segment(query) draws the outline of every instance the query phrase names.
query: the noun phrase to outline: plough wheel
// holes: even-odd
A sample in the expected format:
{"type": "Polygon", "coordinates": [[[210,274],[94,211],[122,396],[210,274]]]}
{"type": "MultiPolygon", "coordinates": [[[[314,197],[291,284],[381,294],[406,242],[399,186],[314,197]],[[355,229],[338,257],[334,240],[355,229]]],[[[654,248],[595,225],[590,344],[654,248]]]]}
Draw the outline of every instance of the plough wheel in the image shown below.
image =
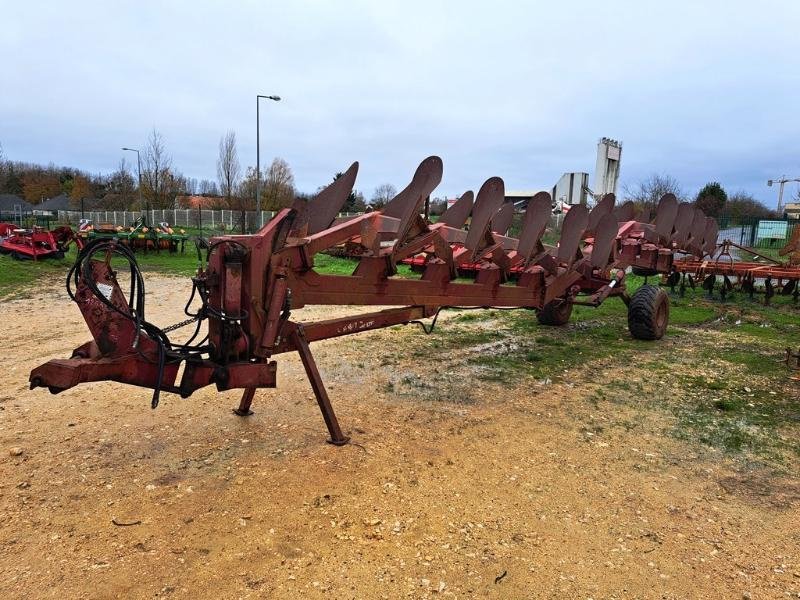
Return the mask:
{"type": "Polygon", "coordinates": [[[628,324],[631,335],[636,339],[647,340],[656,340],[662,338],[666,330],[669,318],[669,301],[667,293],[659,287],[654,285],[642,285],[634,294],[628,306],[628,324]]]}
{"type": "Polygon", "coordinates": [[[537,319],[540,324],[550,326],[561,326],[566,324],[569,320],[573,307],[572,303],[558,299],[550,302],[537,312],[537,319]]]}

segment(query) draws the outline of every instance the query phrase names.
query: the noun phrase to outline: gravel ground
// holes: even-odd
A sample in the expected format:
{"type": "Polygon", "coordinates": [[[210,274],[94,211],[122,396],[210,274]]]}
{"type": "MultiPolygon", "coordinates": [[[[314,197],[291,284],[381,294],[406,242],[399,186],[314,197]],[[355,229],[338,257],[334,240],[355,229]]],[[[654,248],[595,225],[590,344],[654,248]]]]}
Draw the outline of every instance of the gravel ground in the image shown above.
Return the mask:
{"type": "MultiPolygon", "coordinates": [[[[2,598],[201,598],[401,598],[800,598],[800,483],[792,474],[774,475],[763,468],[743,469],[740,464],[663,435],[662,414],[608,403],[585,402],[595,389],[619,376],[644,377],[636,365],[605,363],[602,370],[577,370],[571,383],[503,387],[473,381],[467,366],[441,380],[441,390],[433,401],[427,391],[398,393],[386,384],[405,371],[425,376],[426,367],[442,359],[434,349],[428,359],[403,354],[405,338],[422,335],[412,328],[385,330],[313,345],[343,428],[354,440],[342,449],[325,444],[325,428],[297,357],[279,356],[278,389],[258,392],[250,419],[233,416],[237,394],[202,390],[186,401],[166,393],[158,410],[149,409],[149,391],[112,383],[87,384],[52,397],[46,390],[27,391],[29,369],[51,358],[64,357],[90,336],[79,313],[57,283],[33,290],[29,297],[0,302],[4,352],[0,358],[0,586],[2,598]],[[389,350],[400,357],[387,365],[382,358],[389,350]]],[[[161,326],[178,321],[189,286],[184,279],[149,277],[148,312],[161,326]]],[[[343,312],[311,307],[301,312],[308,319],[343,312]]]]}

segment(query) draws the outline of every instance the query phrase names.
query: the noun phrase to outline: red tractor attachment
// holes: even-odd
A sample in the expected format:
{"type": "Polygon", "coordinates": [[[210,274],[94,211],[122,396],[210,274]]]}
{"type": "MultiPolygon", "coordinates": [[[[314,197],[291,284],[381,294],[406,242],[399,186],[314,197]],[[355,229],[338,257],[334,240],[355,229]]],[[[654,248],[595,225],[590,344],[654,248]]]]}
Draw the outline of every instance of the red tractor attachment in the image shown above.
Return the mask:
{"type": "Polygon", "coordinates": [[[457,307],[517,307],[537,311],[541,322],[563,325],[575,303],[597,306],[611,295],[629,302],[629,325],[633,336],[653,340],[663,336],[668,320],[667,294],[655,286],[644,286],[630,299],[625,288],[625,268],[632,266],[657,273],[670,272],[674,250],[681,249],[701,257],[716,245],[716,224],[697,210],[688,211],[671,194],[662,198],[654,224],[633,222],[629,204],[615,210],[613,196],[606,196],[591,212],[584,206],[573,206],[565,217],[558,247],[548,248],[540,241],[551,215],[550,195],[538,194],[526,209],[519,239],[501,235],[509,209],[504,207],[504,183],[499,177],[486,180],[475,198],[469,192],[438,223],[430,224],[419,214],[423,204],[442,179],[442,161],[434,155],[421,163],[410,184],[382,209],[334,224],[335,217],[351,192],[358,168],[357,163],[310,201],[298,200],[292,208],[282,210],[256,234],[222,236],[210,240],[205,264],[193,279],[193,292],[185,311],[189,319],[178,326],[195,323],[195,336],[183,345],[171,342],[166,334],[177,326],[160,329],[145,319],[144,283],[131,251],[116,240],[92,240],[81,252],[69,276],[69,293],[83,314],[94,339],[77,348],[70,359],[53,360],[31,371],[31,388],[43,386],[56,393],[84,382],[111,380],[153,389],[152,406],[157,406],[161,390],[187,397],[200,387],[215,384],[218,390],[243,389],[236,415],[248,415],[256,389],[276,387],[276,355],[287,352],[299,353],[334,444],[346,443],[309,347],[312,342],[437,316],[442,309],[457,307]],[[344,244],[358,244],[362,251],[351,275],[321,274],[314,267],[316,254],[344,244]],[[369,305],[389,307],[375,312],[311,322],[293,320],[294,310],[311,305],[369,305]],[[130,264],[131,290],[128,298],[123,294],[110,260],[117,255],[130,264]],[[425,267],[417,280],[397,276],[397,264],[420,254],[425,267]],[[475,265],[473,281],[456,280],[462,265],[475,265]],[[205,320],[209,329],[205,338],[195,344],[205,320]],[[201,308],[191,313],[192,298],[199,298],[201,308]],[[471,215],[469,229],[461,229],[471,215]]]}
{"type": "Polygon", "coordinates": [[[66,226],[59,227],[51,231],[37,226],[32,229],[8,228],[6,224],[0,224],[0,253],[9,254],[16,259],[23,260],[27,259],[36,260],[40,258],[57,258],[62,259],[70,243],[75,243],[79,248],[83,248],[83,240],[76,236],[70,227],[66,226]],[[2,236],[2,230],[6,231],[6,237],[2,236]]]}
{"type": "Polygon", "coordinates": [[[725,239],[714,251],[704,258],[692,257],[682,257],[674,261],[670,273],[662,276],[662,283],[669,286],[674,293],[677,286],[682,297],[687,287],[695,288],[698,282],[711,297],[718,288],[721,300],[725,300],[728,296],[736,291],[745,292],[752,300],[756,294],[763,294],[765,304],[769,305],[772,298],[777,295],[792,296],[795,303],[800,297],[800,267],[797,247],[800,247],[800,227],[797,227],[791,241],[778,252],[780,256],[789,255],[789,259],[781,261],[760,252],[756,249],[746,247],[725,239]],[[750,255],[751,260],[740,260],[741,254],[750,255]]]}

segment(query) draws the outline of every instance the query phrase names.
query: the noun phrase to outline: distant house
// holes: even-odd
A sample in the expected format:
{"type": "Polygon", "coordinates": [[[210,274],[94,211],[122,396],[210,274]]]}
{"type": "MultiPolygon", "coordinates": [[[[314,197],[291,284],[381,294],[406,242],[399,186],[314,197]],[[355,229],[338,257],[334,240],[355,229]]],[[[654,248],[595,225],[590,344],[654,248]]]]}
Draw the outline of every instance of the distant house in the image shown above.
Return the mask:
{"type": "Polygon", "coordinates": [[[59,195],[45,200],[34,207],[34,210],[46,211],[51,212],[56,212],[60,210],[73,210],[70,197],[65,194],[61,194],[59,195]]]}
{"type": "Polygon", "coordinates": [[[559,180],[552,188],[541,190],[530,189],[526,190],[510,190],[505,192],[505,202],[513,202],[517,211],[525,210],[530,200],[540,191],[545,191],[550,194],[554,209],[558,206],[567,208],[573,204],[587,204],[588,174],[580,172],[569,172],[563,174],[559,180]]]}
{"type": "Polygon", "coordinates": [[[187,195],[189,196],[177,196],[175,201],[177,207],[187,209],[202,209],[204,210],[217,209],[226,204],[225,198],[216,196],[187,195]]]}
{"type": "Polygon", "coordinates": [[[507,190],[505,193],[505,201],[513,203],[516,211],[523,211],[526,209],[529,202],[539,191],[547,191],[545,190],[507,190]]]}
{"type": "Polygon", "coordinates": [[[72,211],[81,210],[82,205],[84,210],[100,210],[104,208],[104,204],[102,199],[92,198],[86,198],[82,200],[74,201],[66,194],[62,194],[45,200],[39,204],[32,207],[35,212],[56,214],[60,211],[72,211]]]}
{"type": "Polygon", "coordinates": [[[0,194],[0,213],[12,213],[16,210],[29,211],[33,209],[33,206],[20,197],[13,194],[0,194]]]}
{"type": "Polygon", "coordinates": [[[784,217],[790,219],[800,219],[800,203],[786,203],[784,207],[784,217]]]}

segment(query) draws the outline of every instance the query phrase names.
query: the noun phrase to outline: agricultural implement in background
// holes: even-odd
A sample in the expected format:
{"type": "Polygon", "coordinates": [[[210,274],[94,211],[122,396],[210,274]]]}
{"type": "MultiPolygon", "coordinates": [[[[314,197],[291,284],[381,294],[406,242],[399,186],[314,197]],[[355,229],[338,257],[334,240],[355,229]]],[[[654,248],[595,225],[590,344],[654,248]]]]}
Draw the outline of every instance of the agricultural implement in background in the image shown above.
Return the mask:
{"type": "Polygon", "coordinates": [[[148,227],[144,217],[140,217],[128,228],[111,224],[100,224],[96,226],[87,220],[82,220],[79,234],[84,240],[101,239],[115,239],[126,245],[133,250],[156,251],[167,250],[172,253],[185,251],[185,242],[189,239],[184,230],[175,230],[166,222],[162,222],[154,227],[148,227]]]}
{"type": "Polygon", "coordinates": [[[16,224],[0,222],[0,241],[6,238],[11,236],[15,230],[20,229],[16,224]]]}
{"type": "Polygon", "coordinates": [[[800,295],[800,228],[798,227],[787,244],[779,252],[779,256],[788,256],[788,260],[780,261],[768,256],[754,249],[739,245],[729,240],[725,240],[705,260],[694,257],[682,257],[675,260],[669,274],[662,276],[662,283],[669,286],[674,293],[677,287],[682,297],[687,287],[696,288],[698,282],[711,296],[717,288],[723,301],[735,291],[743,292],[753,299],[756,294],[762,294],[767,305],[775,295],[792,296],[796,303],[800,295]],[[753,261],[743,261],[735,259],[731,254],[732,249],[752,255],[753,261]]]}
{"type": "Polygon", "coordinates": [[[436,225],[419,216],[422,204],[442,179],[442,161],[431,156],[420,164],[410,184],[382,209],[333,225],[356,180],[357,163],[310,201],[298,200],[292,208],[282,210],[256,234],[222,236],[210,239],[205,264],[193,279],[193,292],[185,308],[188,320],[162,330],[145,319],[144,283],[132,253],[118,240],[92,240],[81,252],[68,278],[68,292],[82,312],[94,339],[75,349],[71,358],[51,360],[31,371],[30,388],[47,387],[53,394],[85,382],[110,380],[153,389],[151,407],[157,407],[162,390],[187,397],[200,388],[214,383],[218,390],[243,389],[236,415],[248,415],[256,389],[276,387],[276,354],[298,351],[328,428],[331,443],[341,445],[348,441],[338,423],[309,346],[310,342],[433,318],[445,307],[514,307],[537,311],[540,321],[551,324],[565,324],[574,303],[596,306],[615,295],[628,304],[629,329],[635,338],[656,339],[664,335],[669,312],[667,294],[656,286],[643,286],[630,298],[625,289],[625,267],[635,266],[659,273],[669,273],[676,248],[701,257],[716,246],[717,224],[697,210],[687,211],[671,194],[662,198],[654,224],[631,221],[627,208],[614,210],[614,196],[606,196],[590,213],[585,206],[574,206],[565,217],[558,247],[548,248],[540,241],[552,211],[549,194],[537,194],[525,212],[520,238],[506,237],[493,230],[504,203],[504,182],[495,176],[484,183],[474,200],[470,191],[436,225]],[[325,275],[314,270],[315,254],[356,239],[363,250],[351,275],[325,275]],[[313,322],[294,321],[292,312],[307,305],[384,305],[389,309],[313,322]],[[424,270],[418,279],[396,277],[397,265],[406,258],[424,254],[424,270]],[[110,261],[117,255],[130,264],[130,296],[126,299],[110,261]],[[186,343],[171,342],[166,334],[177,328],[194,324],[194,333],[186,343]],[[456,281],[460,265],[476,264],[473,281],[456,281]],[[204,320],[209,328],[206,336],[198,342],[204,320]],[[195,312],[190,309],[195,298],[201,304],[195,312]],[[461,229],[471,215],[469,230],[461,229]]]}
{"type": "Polygon", "coordinates": [[[9,224],[0,224],[0,253],[9,254],[14,258],[20,260],[37,260],[43,258],[50,258],[63,259],[70,244],[74,242],[79,249],[83,247],[83,240],[75,234],[71,228],[67,226],[58,227],[52,230],[47,230],[38,226],[31,229],[12,228],[9,224]]]}

